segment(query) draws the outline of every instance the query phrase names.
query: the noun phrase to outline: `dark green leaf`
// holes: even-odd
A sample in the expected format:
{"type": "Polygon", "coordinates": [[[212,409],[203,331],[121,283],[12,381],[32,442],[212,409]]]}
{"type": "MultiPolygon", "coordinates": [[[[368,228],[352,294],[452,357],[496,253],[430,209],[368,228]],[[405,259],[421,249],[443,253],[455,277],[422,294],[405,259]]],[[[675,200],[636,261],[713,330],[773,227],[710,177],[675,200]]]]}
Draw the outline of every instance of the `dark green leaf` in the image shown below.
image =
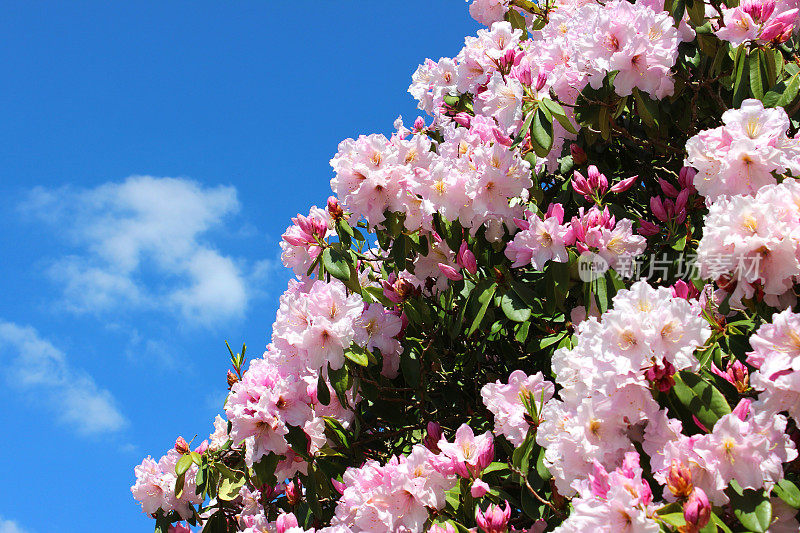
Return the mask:
{"type": "Polygon", "coordinates": [[[531,124],[531,137],[534,142],[535,153],[541,157],[546,157],[553,145],[553,138],[552,117],[548,117],[549,112],[540,107],[537,111],[531,124]]]}
{"type": "Polygon", "coordinates": [[[762,489],[758,491],[750,489],[744,490],[735,479],[730,484],[729,489],[725,492],[729,496],[734,515],[738,519],[742,525],[750,531],[757,533],[764,533],[768,530],[772,517],[772,509],[771,504],[767,495],[762,489]]]}
{"type": "Polygon", "coordinates": [[[318,377],[317,392],[317,399],[321,404],[326,406],[330,404],[330,391],[326,381],[323,376],[318,377]]]}
{"type": "Polygon", "coordinates": [[[672,390],[680,402],[689,409],[705,427],[711,430],[719,418],[731,412],[730,408],[723,394],[709,382],[693,372],[687,371],[682,371],[674,375],[675,384],[672,390]]]}
{"type": "Polygon", "coordinates": [[[322,254],[322,261],[325,268],[330,274],[336,278],[345,281],[350,279],[350,269],[349,256],[342,252],[332,247],[326,247],[322,254]]]}
{"type": "MultiPolygon", "coordinates": [[[[487,311],[489,304],[492,300],[497,288],[497,283],[493,283],[482,290],[478,295],[478,301],[482,304],[468,331],[467,336],[471,336],[479,327],[487,311]]],[[[476,291],[479,290],[476,286],[476,291]]]]}
{"type": "Polygon", "coordinates": [[[507,317],[511,320],[517,322],[525,322],[531,318],[531,310],[514,290],[508,290],[501,298],[501,308],[507,317]]]}

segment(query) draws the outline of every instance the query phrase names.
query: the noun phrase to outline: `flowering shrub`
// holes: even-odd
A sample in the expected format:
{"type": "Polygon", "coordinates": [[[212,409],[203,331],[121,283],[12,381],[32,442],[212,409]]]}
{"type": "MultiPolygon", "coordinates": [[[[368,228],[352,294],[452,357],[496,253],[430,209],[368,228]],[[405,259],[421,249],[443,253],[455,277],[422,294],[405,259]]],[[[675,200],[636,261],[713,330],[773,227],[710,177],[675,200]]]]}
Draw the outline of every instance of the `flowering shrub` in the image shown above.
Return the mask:
{"type": "Polygon", "coordinates": [[[182,438],[157,462],[148,456],[135,470],[134,497],[156,521],[156,532],[260,532],[629,532],[798,531],[800,411],[800,181],[798,9],[786,0],[701,1],[697,0],[579,1],[473,0],[469,12],[484,25],[454,58],[427,60],[414,73],[409,91],[428,115],[407,128],[399,118],[390,137],[376,134],[343,141],[332,160],[334,197],[292,220],[281,241],[283,263],[296,274],[283,295],[265,354],[246,363],[244,350],[232,356],[224,418],[216,417],[213,434],[194,449],[182,438]]]}

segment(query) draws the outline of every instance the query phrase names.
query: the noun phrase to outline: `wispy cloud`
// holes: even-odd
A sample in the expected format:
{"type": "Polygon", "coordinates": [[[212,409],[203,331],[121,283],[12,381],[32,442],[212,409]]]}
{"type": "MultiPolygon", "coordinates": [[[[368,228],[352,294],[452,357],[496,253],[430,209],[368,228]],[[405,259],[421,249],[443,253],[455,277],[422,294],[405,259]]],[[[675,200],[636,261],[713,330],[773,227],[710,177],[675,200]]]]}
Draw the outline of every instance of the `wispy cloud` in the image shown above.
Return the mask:
{"type": "MultiPolygon", "coordinates": [[[[50,409],[54,411],[61,422],[71,426],[81,434],[99,434],[117,431],[128,423],[117,408],[114,399],[109,391],[98,387],[93,378],[81,370],[71,367],[64,353],[48,341],[42,338],[34,328],[0,320],[0,370],[5,376],[10,386],[29,393],[34,397],[45,401],[50,409]]],[[[0,533],[5,533],[4,526],[0,524],[0,533]]]]}
{"type": "Polygon", "coordinates": [[[26,530],[20,527],[17,522],[10,520],[3,519],[3,517],[0,517],[0,533],[26,533],[26,530]]]}
{"type": "Polygon", "coordinates": [[[248,300],[248,275],[234,259],[218,251],[208,240],[208,232],[222,225],[225,218],[239,210],[236,188],[223,186],[205,187],[194,181],[170,177],[133,176],[120,183],[107,183],[92,189],[79,190],[64,188],[56,190],[35,188],[21,208],[64,230],[77,248],[76,253],[54,260],[49,269],[50,276],[63,285],[65,303],[74,311],[104,312],[123,306],[127,309],[136,308],[166,309],[178,313],[186,322],[201,324],[238,316],[245,310],[248,300]]]}

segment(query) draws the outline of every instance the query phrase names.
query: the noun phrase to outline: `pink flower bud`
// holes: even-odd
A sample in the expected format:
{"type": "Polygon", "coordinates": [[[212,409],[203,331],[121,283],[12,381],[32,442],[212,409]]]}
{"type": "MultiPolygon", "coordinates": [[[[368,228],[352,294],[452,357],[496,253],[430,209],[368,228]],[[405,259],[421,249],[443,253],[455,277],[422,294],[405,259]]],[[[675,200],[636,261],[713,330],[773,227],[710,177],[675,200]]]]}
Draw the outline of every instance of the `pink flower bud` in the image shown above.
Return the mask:
{"type": "Polygon", "coordinates": [[[546,214],[546,218],[555,218],[559,224],[563,224],[564,212],[563,206],[559,203],[553,203],[548,206],[546,214]]]}
{"type": "Polygon", "coordinates": [[[302,492],[301,485],[299,480],[293,480],[287,484],[284,491],[287,498],[287,502],[292,506],[297,505],[300,501],[302,497],[302,492]]]}
{"type": "Polygon", "coordinates": [[[570,152],[573,159],[574,165],[580,166],[587,162],[587,155],[585,151],[578,145],[574,143],[570,145],[570,152]]]}
{"type": "Polygon", "coordinates": [[[476,521],[479,527],[486,533],[506,533],[508,530],[508,522],[510,518],[511,509],[507,501],[505,501],[505,508],[501,509],[499,505],[490,504],[484,513],[478,508],[476,514],[476,521]]]}
{"type": "Polygon", "coordinates": [[[185,439],[180,435],[176,440],[174,446],[175,450],[182,454],[185,454],[189,452],[189,448],[188,444],[185,439]]]}
{"type": "Polygon", "coordinates": [[[513,143],[512,139],[496,127],[492,129],[494,137],[498,143],[504,146],[511,146],[513,143]]]}
{"type": "Polygon", "coordinates": [[[692,475],[688,467],[676,459],[672,459],[671,463],[666,476],[666,484],[672,494],[678,498],[685,498],[689,496],[693,490],[692,475]]]}
{"type": "Polygon", "coordinates": [[[746,13],[758,24],[762,24],[768,20],[775,8],[775,0],[743,0],[740,5],[740,8],[746,13]]]}
{"type": "Polygon", "coordinates": [[[738,360],[736,360],[729,364],[726,372],[729,377],[729,381],[736,386],[738,392],[743,393],[749,389],[749,373],[747,368],[743,363],[738,360]]]}
{"type": "Polygon", "coordinates": [[[639,235],[648,236],[656,235],[660,232],[661,228],[656,224],[650,222],[643,219],[639,219],[640,228],[638,230],[639,235]]]}
{"type": "Polygon", "coordinates": [[[675,212],[684,211],[687,205],[689,193],[689,189],[683,189],[678,195],[675,201],[675,212]]]}
{"type": "Polygon", "coordinates": [[[513,219],[518,228],[522,230],[526,230],[529,229],[530,225],[529,221],[521,219],[514,217],[513,219]]]}
{"type": "Polygon", "coordinates": [[[479,478],[472,483],[470,491],[472,497],[477,498],[482,497],[490,491],[490,486],[479,478]]]}
{"type": "Polygon", "coordinates": [[[339,481],[334,479],[330,479],[336,491],[343,495],[345,491],[346,487],[345,483],[339,481]]]}
{"type": "Polygon", "coordinates": [[[798,9],[794,9],[783,12],[769,22],[760,35],[759,39],[765,42],[771,41],[777,43],[785,42],[791,35],[794,26],[794,22],[797,17],[798,9]]]}
{"type": "Polygon", "coordinates": [[[283,513],[278,516],[276,523],[276,529],[277,533],[284,533],[289,529],[298,527],[298,523],[297,519],[294,514],[290,513],[283,513]]]}
{"type": "Polygon", "coordinates": [[[194,452],[199,454],[202,455],[208,450],[209,446],[208,440],[204,440],[203,442],[194,449],[194,452]]]}
{"type": "Polygon", "coordinates": [[[526,64],[522,64],[511,69],[510,75],[515,78],[519,80],[523,85],[530,86],[533,84],[532,74],[531,72],[530,65],[526,64]]]}
{"type": "Polygon", "coordinates": [[[670,217],[669,217],[660,197],[655,197],[651,197],[650,202],[651,211],[653,212],[654,216],[663,222],[668,222],[670,217]]]}
{"type": "Polygon", "coordinates": [[[672,198],[676,198],[680,192],[674,186],[662,178],[659,178],[658,180],[662,190],[664,194],[672,198]]]}
{"type": "Polygon", "coordinates": [[[189,527],[181,523],[176,523],[178,524],[170,525],[168,529],[168,533],[191,533],[191,531],[189,527]]]}
{"type": "Polygon", "coordinates": [[[584,176],[578,171],[574,171],[573,176],[571,183],[573,188],[577,193],[583,195],[587,200],[591,200],[592,188],[591,186],[584,176]]]}
{"type": "Polygon", "coordinates": [[[594,460],[592,470],[589,474],[589,487],[593,496],[600,498],[605,499],[607,494],[610,489],[609,479],[609,475],[605,468],[596,460],[594,460]]]}
{"type": "Polygon", "coordinates": [[[595,165],[589,165],[588,170],[587,168],[588,182],[592,189],[597,189],[600,184],[600,178],[601,174],[598,169],[595,165]]]}
{"type": "Polygon", "coordinates": [[[540,70],[537,76],[536,85],[535,89],[537,93],[543,89],[546,85],[547,81],[547,74],[540,70]]]}
{"type": "Polygon", "coordinates": [[[453,120],[458,124],[464,127],[469,128],[471,124],[471,116],[465,112],[461,112],[456,114],[453,120]]]}
{"type": "Polygon", "coordinates": [[[709,429],[703,424],[701,423],[697,417],[693,414],[692,413],[692,418],[697,427],[707,433],[710,433],[709,429]]]}
{"type": "Polygon", "coordinates": [[[638,175],[637,175],[622,180],[613,185],[609,190],[613,193],[620,193],[625,191],[632,187],[635,182],[638,178],[638,175]]]}
{"type": "Polygon", "coordinates": [[[475,256],[469,249],[466,241],[463,241],[459,249],[456,260],[458,265],[473,275],[477,272],[477,264],[475,256]]]}
{"type": "Polygon", "coordinates": [[[711,505],[706,494],[702,489],[695,487],[685,504],[683,508],[684,516],[687,523],[697,530],[702,529],[709,522],[711,514],[711,505]]]}
{"type": "Polygon", "coordinates": [[[418,132],[423,130],[426,126],[425,121],[421,116],[418,116],[415,120],[413,127],[414,131],[418,132]]]}
{"type": "Polygon", "coordinates": [[[732,411],[732,414],[736,415],[740,420],[745,421],[750,413],[750,409],[752,401],[748,398],[742,398],[736,406],[732,411]]]}
{"type": "Polygon", "coordinates": [[[438,444],[442,437],[442,431],[439,423],[431,421],[427,425],[427,432],[426,436],[423,440],[423,444],[431,451],[438,454],[440,451],[438,444]]]}
{"type": "Polygon", "coordinates": [[[479,453],[476,466],[479,474],[481,472],[493,462],[495,456],[494,449],[494,442],[492,438],[487,445],[479,449],[479,453]]]}
{"type": "Polygon", "coordinates": [[[694,178],[697,172],[694,168],[690,167],[682,167],[679,173],[679,183],[681,187],[689,189],[693,192],[695,191],[693,184],[694,178]]]}
{"type": "Polygon", "coordinates": [[[453,281],[459,281],[463,279],[463,276],[456,269],[449,265],[442,263],[438,263],[438,267],[441,272],[449,279],[453,281]]]}

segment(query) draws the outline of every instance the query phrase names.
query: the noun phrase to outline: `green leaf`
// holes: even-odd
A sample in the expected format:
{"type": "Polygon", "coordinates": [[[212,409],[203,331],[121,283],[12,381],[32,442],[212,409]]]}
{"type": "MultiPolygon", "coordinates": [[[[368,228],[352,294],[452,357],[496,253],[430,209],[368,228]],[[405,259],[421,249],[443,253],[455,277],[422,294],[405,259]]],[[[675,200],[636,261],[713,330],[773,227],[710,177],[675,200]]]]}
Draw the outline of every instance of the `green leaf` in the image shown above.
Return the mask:
{"type": "Polygon", "coordinates": [[[678,502],[673,502],[662,507],[657,510],[656,513],[661,520],[673,526],[678,527],[686,525],[686,521],[683,515],[683,510],[682,505],[678,502]]]}
{"type": "Polygon", "coordinates": [[[492,283],[478,294],[478,300],[481,304],[481,306],[473,321],[467,334],[468,337],[472,335],[479,327],[487,311],[489,304],[492,300],[497,288],[497,283],[492,283]]]}
{"type": "Polygon", "coordinates": [[[561,124],[564,129],[573,134],[577,134],[578,132],[567,116],[565,111],[560,104],[552,100],[546,98],[541,101],[541,104],[548,109],[554,118],[561,124]]]}
{"type": "Polygon", "coordinates": [[[326,381],[323,376],[320,375],[318,379],[317,390],[317,398],[321,404],[326,406],[330,404],[331,397],[330,396],[330,391],[326,381]]]}
{"type": "Polygon", "coordinates": [[[744,45],[740,45],[736,51],[734,62],[733,81],[734,79],[733,92],[733,108],[739,108],[741,104],[749,95],[749,69],[746,68],[748,61],[744,45]]]}
{"type": "Polygon", "coordinates": [[[421,347],[415,343],[407,345],[404,351],[401,355],[400,364],[401,371],[404,379],[407,384],[412,387],[418,387],[420,383],[420,358],[421,347]]]}
{"type": "Polygon", "coordinates": [[[343,281],[349,280],[350,276],[350,269],[349,256],[338,250],[332,247],[326,247],[322,254],[322,261],[325,268],[332,276],[343,281]]]}
{"type": "Polygon", "coordinates": [[[519,469],[522,476],[527,476],[529,471],[532,452],[537,446],[533,432],[529,432],[524,442],[519,447],[515,449],[512,455],[512,464],[519,469]]]}
{"type": "Polygon", "coordinates": [[[345,394],[348,389],[349,375],[346,365],[334,370],[329,363],[328,366],[328,375],[331,385],[336,393],[338,399],[341,405],[345,406],[347,403],[345,394]]]}
{"type": "Polygon", "coordinates": [[[522,299],[515,291],[511,289],[501,296],[501,308],[507,317],[511,320],[517,322],[525,322],[531,318],[531,310],[522,299]]]}
{"type": "Polygon", "coordinates": [[[542,107],[538,108],[531,125],[531,137],[534,142],[534,149],[537,155],[541,157],[546,157],[553,145],[553,137],[552,118],[548,118],[547,114],[542,107]]]}
{"type": "Polygon", "coordinates": [[[184,454],[178,461],[176,465],[175,470],[176,475],[181,475],[186,473],[192,464],[193,462],[192,458],[190,454],[184,454]]]}
{"type": "Polygon", "coordinates": [[[339,421],[334,418],[326,416],[323,416],[326,426],[326,434],[339,445],[345,448],[349,448],[350,444],[350,441],[348,433],[339,421]]]}
{"type": "Polygon", "coordinates": [[[691,0],[691,2],[687,4],[687,11],[689,15],[690,20],[693,26],[701,26],[705,21],[705,5],[703,0],[691,0]]]}
{"type": "Polygon", "coordinates": [[[764,57],[762,51],[757,49],[748,55],[748,61],[749,77],[751,94],[756,98],[760,100],[764,97],[765,88],[769,86],[766,70],[764,63],[764,57]]]}
{"type": "Polygon", "coordinates": [[[786,88],[778,100],[775,106],[787,107],[793,103],[797,96],[800,88],[800,72],[791,78],[786,86],[786,88]]]}
{"type": "Polygon", "coordinates": [[[255,473],[259,484],[269,484],[274,485],[276,482],[275,471],[278,463],[282,457],[273,453],[269,453],[269,454],[261,458],[261,460],[253,464],[253,470],[255,473]]]}
{"type": "Polygon", "coordinates": [[[364,367],[368,366],[369,362],[368,356],[362,347],[353,344],[349,349],[345,350],[344,354],[346,358],[352,361],[360,366],[364,367]]]}
{"type": "Polygon", "coordinates": [[[705,427],[711,430],[719,418],[731,412],[730,408],[723,394],[709,382],[691,371],[681,371],[674,375],[675,384],[672,390],[680,402],[690,410],[705,427]]]}
{"type": "Polygon", "coordinates": [[[764,533],[768,530],[772,517],[772,509],[771,504],[767,495],[762,489],[758,491],[750,489],[744,490],[736,480],[732,480],[726,494],[729,496],[734,515],[744,527],[753,532],[758,533],[764,533]]]}
{"type": "Polygon", "coordinates": [[[536,109],[530,111],[524,121],[520,130],[515,137],[512,144],[509,149],[512,150],[516,148],[520,144],[525,140],[526,134],[530,127],[532,121],[536,113],[536,109]]]}
{"type": "Polygon", "coordinates": [[[607,282],[605,276],[600,276],[591,282],[592,291],[599,310],[602,315],[609,307],[609,300],[607,288],[607,282]]]}
{"type": "Polygon", "coordinates": [[[796,509],[800,509],[800,489],[791,481],[787,479],[779,480],[773,488],[773,494],[778,497],[786,503],[796,509]]]}
{"type": "Polygon", "coordinates": [[[647,127],[657,129],[659,126],[659,119],[658,102],[654,101],[637,89],[639,88],[634,88],[633,91],[634,99],[637,113],[647,127]]]}
{"type": "Polygon", "coordinates": [[[240,491],[245,482],[244,476],[237,480],[232,480],[227,477],[223,479],[218,492],[218,497],[223,500],[230,501],[238,497],[240,491]]]}
{"type": "Polygon", "coordinates": [[[685,9],[685,0],[673,0],[672,5],[671,14],[677,26],[682,19],[685,9]]]}

